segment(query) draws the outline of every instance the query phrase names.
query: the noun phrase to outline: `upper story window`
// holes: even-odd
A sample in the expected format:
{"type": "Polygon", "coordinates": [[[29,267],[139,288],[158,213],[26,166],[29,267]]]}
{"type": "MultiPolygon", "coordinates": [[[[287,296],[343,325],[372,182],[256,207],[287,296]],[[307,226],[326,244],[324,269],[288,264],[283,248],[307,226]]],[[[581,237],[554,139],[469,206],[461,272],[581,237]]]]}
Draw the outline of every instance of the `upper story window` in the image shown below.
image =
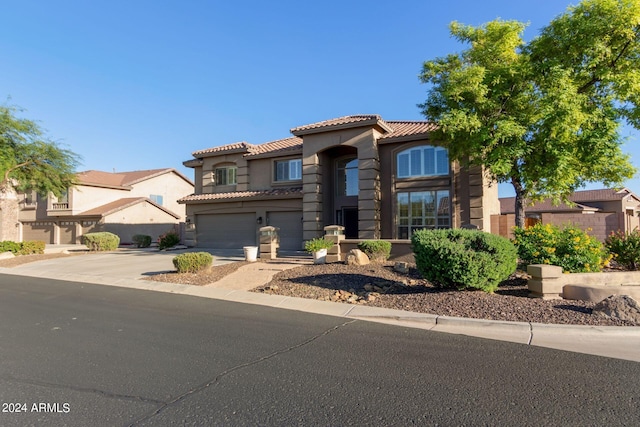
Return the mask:
{"type": "Polygon", "coordinates": [[[285,181],[302,180],[302,159],[288,159],[290,160],[275,161],[274,180],[277,182],[281,181],[285,181]]]}
{"type": "Polygon", "coordinates": [[[151,194],[149,198],[154,202],[159,205],[162,206],[163,204],[163,196],[161,195],[151,194]]]}
{"type": "Polygon", "coordinates": [[[237,182],[237,167],[233,166],[228,166],[224,167],[220,167],[215,169],[215,185],[219,186],[228,185],[235,185],[237,182]]]}
{"type": "Polygon", "coordinates": [[[420,177],[437,176],[449,174],[449,166],[448,151],[444,147],[424,146],[420,146],[405,150],[397,154],[397,178],[420,177]]]}
{"type": "Polygon", "coordinates": [[[336,188],[338,196],[358,196],[358,158],[349,158],[347,159],[338,160],[336,169],[337,173],[337,186],[336,188]]]}

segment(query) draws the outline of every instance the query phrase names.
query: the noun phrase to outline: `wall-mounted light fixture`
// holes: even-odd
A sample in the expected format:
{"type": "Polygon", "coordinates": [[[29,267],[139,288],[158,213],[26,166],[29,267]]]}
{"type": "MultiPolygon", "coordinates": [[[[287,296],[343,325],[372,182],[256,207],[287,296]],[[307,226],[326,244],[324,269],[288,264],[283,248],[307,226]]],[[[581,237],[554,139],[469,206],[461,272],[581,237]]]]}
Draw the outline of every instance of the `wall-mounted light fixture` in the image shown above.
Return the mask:
{"type": "Polygon", "coordinates": [[[257,224],[260,225],[262,224],[263,220],[261,216],[260,215],[257,219],[257,224]]]}

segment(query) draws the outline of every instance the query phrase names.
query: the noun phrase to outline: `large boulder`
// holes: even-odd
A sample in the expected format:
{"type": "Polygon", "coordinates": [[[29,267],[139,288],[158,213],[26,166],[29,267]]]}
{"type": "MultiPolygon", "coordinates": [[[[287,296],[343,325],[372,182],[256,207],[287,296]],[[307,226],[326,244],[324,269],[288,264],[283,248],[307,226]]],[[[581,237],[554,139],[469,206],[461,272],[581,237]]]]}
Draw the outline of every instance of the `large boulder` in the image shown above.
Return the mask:
{"type": "Polygon", "coordinates": [[[612,295],[599,302],[593,309],[594,314],[596,314],[633,322],[640,324],[640,304],[630,296],[626,295],[612,295]]]}
{"type": "Polygon", "coordinates": [[[353,249],[346,255],[346,265],[366,265],[370,263],[369,257],[365,253],[358,249],[353,249]]]}

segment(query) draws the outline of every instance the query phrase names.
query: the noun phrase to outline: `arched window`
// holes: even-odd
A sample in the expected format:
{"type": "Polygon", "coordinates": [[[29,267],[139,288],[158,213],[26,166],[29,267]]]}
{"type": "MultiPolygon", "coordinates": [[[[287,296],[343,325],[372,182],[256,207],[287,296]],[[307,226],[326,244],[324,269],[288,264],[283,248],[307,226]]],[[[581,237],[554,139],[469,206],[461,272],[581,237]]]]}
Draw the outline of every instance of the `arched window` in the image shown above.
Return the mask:
{"type": "Polygon", "coordinates": [[[449,175],[449,162],[447,149],[442,147],[428,146],[418,146],[403,151],[397,154],[397,178],[422,177],[449,175]]]}

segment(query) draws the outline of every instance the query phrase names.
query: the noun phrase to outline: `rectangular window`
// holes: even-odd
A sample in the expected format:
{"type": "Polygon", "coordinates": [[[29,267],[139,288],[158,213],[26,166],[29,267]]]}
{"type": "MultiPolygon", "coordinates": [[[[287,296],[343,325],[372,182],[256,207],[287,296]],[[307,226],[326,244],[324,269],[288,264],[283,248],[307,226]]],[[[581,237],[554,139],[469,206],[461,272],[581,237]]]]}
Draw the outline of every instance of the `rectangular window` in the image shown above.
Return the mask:
{"type": "Polygon", "coordinates": [[[158,205],[163,206],[163,196],[161,195],[157,195],[151,194],[149,198],[158,205]]]}
{"type": "Polygon", "coordinates": [[[301,159],[290,159],[292,160],[275,161],[274,179],[276,181],[285,181],[302,180],[302,163],[301,159]]]}
{"type": "Polygon", "coordinates": [[[237,182],[237,167],[224,167],[220,168],[215,168],[215,185],[219,186],[226,185],[235,185],[237,182]]]}
{"type": "Polygon", "coordinates": [[[450,228],[451,224],[450,211],[450,199],[448,190],[442,190],[438,191],[406,192],[397,193],[397,220],[396,222],[398,239],[409,239],[414,232],[421,229],[450,228]]]}

